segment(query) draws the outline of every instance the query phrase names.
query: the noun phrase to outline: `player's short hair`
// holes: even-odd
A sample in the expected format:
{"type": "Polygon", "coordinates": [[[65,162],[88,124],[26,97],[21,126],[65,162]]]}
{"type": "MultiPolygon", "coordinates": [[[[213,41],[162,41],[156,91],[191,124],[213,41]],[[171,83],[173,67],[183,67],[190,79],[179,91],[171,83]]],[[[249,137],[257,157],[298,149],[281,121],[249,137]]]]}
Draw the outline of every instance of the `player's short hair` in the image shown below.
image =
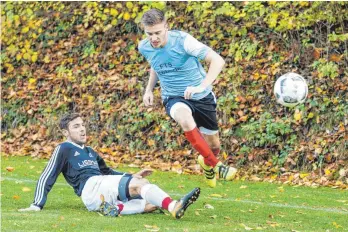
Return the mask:
{"type": "Polygon", "coordinates": [[[145,26],[153,26],[155,25],[166,21],[166,19],[163,11],[154,8],[149,10],[144,13],[141,19],[141,23],[145,26]]]}
{"type": "Polygon", "coordinates": [[[79,117],[81,117],[80,114],[76,113],[71,113],[64,115],[60,120],[59,126],[63,131],[63,129],[68,130],[68,124],[73,120],[79,117]]]}

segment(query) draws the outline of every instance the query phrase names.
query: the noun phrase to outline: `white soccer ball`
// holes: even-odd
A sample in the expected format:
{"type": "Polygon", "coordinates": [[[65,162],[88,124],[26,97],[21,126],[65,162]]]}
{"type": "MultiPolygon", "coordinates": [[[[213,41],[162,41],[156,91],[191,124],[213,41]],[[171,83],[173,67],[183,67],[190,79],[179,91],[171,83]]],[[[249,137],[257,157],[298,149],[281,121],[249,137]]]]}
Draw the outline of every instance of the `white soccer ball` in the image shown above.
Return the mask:
{"type": "Polygon", "coordinates": [[[295,73],[290,73],[285,74],[278,78],[274,86],[274,94],[278,103],[282,104],[284,106],[289,107],[293,107],[299,104],[304,102],[306,100],[308,93],[308,86],[305,79],[300,75],[295,73]]]}

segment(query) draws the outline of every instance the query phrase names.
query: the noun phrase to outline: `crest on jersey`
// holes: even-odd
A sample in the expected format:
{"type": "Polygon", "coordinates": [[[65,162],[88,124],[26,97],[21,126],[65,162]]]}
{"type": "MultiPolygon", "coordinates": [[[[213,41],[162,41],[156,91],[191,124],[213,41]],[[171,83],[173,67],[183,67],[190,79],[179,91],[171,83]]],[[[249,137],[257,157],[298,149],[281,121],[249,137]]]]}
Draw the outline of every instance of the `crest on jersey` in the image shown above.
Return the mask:
{"type": "Polygon", "coordinates": [[[76,151],[74,155],[75,156],[81,155],[80,154],[80,153],[76,151]]]}

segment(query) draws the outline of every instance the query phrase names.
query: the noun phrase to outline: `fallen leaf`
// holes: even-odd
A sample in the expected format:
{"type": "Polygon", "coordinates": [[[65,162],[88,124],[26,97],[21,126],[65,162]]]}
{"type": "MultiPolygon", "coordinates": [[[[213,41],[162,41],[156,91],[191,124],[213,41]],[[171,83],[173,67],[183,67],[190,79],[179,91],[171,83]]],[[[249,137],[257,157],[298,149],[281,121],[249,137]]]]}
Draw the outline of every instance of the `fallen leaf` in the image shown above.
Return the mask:
{"type": "Polygon", "coordinates": [[[241,188],[239,189],[244,189],[248,187],[249,186],[243,185],[239,187],[241,188]]]}
{"type": "Polygon", "coordinates": [[[213,216],[209,216],[209,217],[214,219],[217,218],[217,215],[211,215],[213,216]]]}
{"type": "Polygon", "coordinates": [[[249,227],[242,223],[240,224],[243,228],[244,226],[244,229],[250,231],[248,230],[253,230],[253,228],[249,227]]]}
{"type": "Polygon", "coordinates": [[[7,167],[6,166],[6,170],[9,172],[10,172],[14,171],[14,167],[9,167],[11,166],[7,167]]]}
{"type": "Polygon", "coordinates": [[[15,195],[14,194],[13,199],[17,200],[21,198],[19,197],[21,196],[15,195]]]}
{"type": "Polygon", "coordinates": [[[331,223],[335,226],[335,228],[339,229],[337,228],[343,228],[343,227],[335,222],[331,223]]]}
{"type": "Polygon", "coordinates": [[[22,190],[24,192],[30,192],[31,190],[31,189],[27,187],[23,187],[22,190]]]}
{"type": "Polygon", "coordinates": [[[214,207],[213,206],[209,204],[205,204],[204,207],[206,209],[214,209],[214,207]]]}
{"type": "Polygon", "coordinates": [[[294,114],[294,118],[296,121],[300,121],[302,116],[302,112],[297,109],[296,110],[294,114]]]}

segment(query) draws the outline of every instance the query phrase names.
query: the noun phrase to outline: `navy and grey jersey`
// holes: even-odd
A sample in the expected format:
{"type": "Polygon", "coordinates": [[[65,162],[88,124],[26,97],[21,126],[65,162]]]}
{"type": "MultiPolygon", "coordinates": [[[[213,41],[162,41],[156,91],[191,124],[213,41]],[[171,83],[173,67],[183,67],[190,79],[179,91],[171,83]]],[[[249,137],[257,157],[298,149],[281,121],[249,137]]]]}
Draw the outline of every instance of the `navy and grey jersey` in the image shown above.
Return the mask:
{"type": "Polygon", "coordinates": [[[91,147],[81,146],[75,143],[67,141],[58,145],[55,149],[47,165],[43,171],[37,183],[34,200],[33,204],[42,208],[46,202],[48,194],[56,181],[59,174],[63,173],[65,179],[74,189],[75,193],[79,196],[81,196],[83,188],[86,182],[90,177],[98,175],[123,175],[124,173],[115,171],[108,167],[105,162],[91,147]]]}

